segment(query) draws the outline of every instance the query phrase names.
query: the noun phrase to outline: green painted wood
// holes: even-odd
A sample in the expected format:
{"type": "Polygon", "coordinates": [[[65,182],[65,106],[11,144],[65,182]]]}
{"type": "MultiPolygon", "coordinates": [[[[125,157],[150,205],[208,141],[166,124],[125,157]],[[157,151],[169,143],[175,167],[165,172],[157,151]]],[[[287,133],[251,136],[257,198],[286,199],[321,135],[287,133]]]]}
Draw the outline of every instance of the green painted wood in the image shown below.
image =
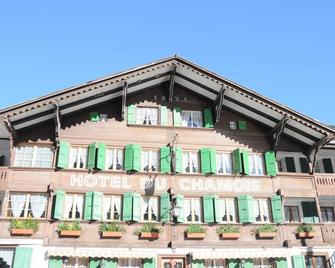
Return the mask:
{"type": "Polygon", "coordinates": [[[123,221],[131,221],[132,219],[133,201],[133,197],[134,193],[132,192],[125,192],[123,196],[123,210],[122,208],[123,221]]]}
{"type": "Polygon", "coordinates": [[[50,257],[48,261],[48,268],[61,268],[63,267],[63,263],[61,257],[50,257]]]}
{"type": "Polygon", "coordinates": [[[176,216],[176,220],[178,223],[182,223],[185,222],[184,211],[184,196],[182,195],[177,195],[175,196],[176,206],[178,206],[182,208],[180,212],[180,214],[177,218],[176,216]]]}
{"type": "Polygon", "coordinates": [[[141,158],[142,150],[140,145],[134,144],[133,148],[134,152],[133,167],[133,171],[140,171],[141,169],[141,158]]]}
{"type": "Polygon", "coordinates": [[[165,146],[165,147],[160,148],[160,171],[163,173],[170,173],[171,171],[171,161],[170,148],[169,146],[165,146]]]}
{"type": "Polygon", "coordinates": [[[202,259],[198,259],[196,260],[192,260],[192,268],[205,268],[205,261],[202,259]]]}
{"type": "Polygon", "coordinates": [[[130,124],[136,124],[136,106],[134,105],[129,105],[127,109],[127,123],[130,124]]]}
{"type": "Polygon", "coordinates": [[[302,206],[303,216],[303,222],[306,223],[318,223],[319,221],[318,215],[317,213],[316,202],[314,201],[305,201],[301,202],[302,206]]]}
{"type": "Polygon", "coordinates": [[[94,143],[89,144],[88,149],[88,156],[87,165],[88,169],[92,170],[95,169],[96,157],[97,145],[98,144],[94,142],[94,143]]]}
{"type": "Polygon", "coordinates": [[[61,220],[63,217],[64,209],[65,195],[65,191],[61,190],[57,190],[55,196],[55,204],[53,214],[53,219],[56,219],[61,220]]]}
{"type": "Polygon", "coordinates": [[[17,247],[15,251],[14,261],[13,268],[30,268],[31,266],[32,253],[33,249],[32,248],[24,247],[17,247]]]}
{"type": "Polygon", "coordinates": [[[211,172],[211,162],[210,157],[209,148],[202,148],[204,149],[200,149],[201,166],[201,170],[203,174],[210,174],[211,172]]]}
{"type": "Polygon", "coordinates": [[[247,152],[244,148],[242,151],[241,157],[242,157],[243,172],[245,175],[249,175],[250,174],[249,163],[249,155],[248,150],[247,152]]]}
{"type": "Polygon", "coordinates": [[[277,165],[276,156],[274,151],[269,151],[264,154],[266,169],[267,175],[272,176],[276,176],[277,174],[277,165]]]}
{"type": "Polygon", "coordinates": [[[104,170],[105,169],[106,159],[106,152],[107,148],[106,144],[102,143],[100,143],[98,144],[97,155],[96,168],[100,170],[104,170]]]}
{"type": "Polygon", "coordinates": [[[292,255],[293,263],[293,268],[306,268],[305,257],[302,255],[294,255],[293,257],[292,255]]]}
{"type": "Polygon", "coordinates": [[[116,258],[107,258],[109,259],[105,259],[105,268],[117,268],[118,266],[118,259],[116,258]]]}
{"type": "Polygon", "coordinates": [[[160,124],[164,126],[167,126],[168,124],[168,110],[166,106],[161,106],[160,109],[160,124]]]}
{"type": "Polygon", "coordinates": [[[102,219],[103,201],[103,193],[99,192],[94,192],[93,195],[92,213],[92,220],[101,221],[102,219]]]}
{"type": "Polygon", "coordinates": [[[58,155],[57,164],[57,168],[65,169],[68,168],[69,157],[70,149],[70,144],[69,142],[61,141],[59,142],[58,155]]]}
{"type": "Polygon", "coordinates": [[[142,221],[141,220],[141,197],[139,193],[134,193],[133,196],[133,203],[132,220],[136,222],[142,221]]]}
{"type": "Polygon", "coordinates": [[[90,121],[93,122],[98,122],[100,120],[100,116],[99,112],[90,112],[89,117],[90,121]]]}
{"type": "Polygon", "coordinates": [[[244,268],[253,268],[254,267],[253,260],[254,259],[246,259],[245,261],[244,268]]]}
{"type": "Polygon", "coordinates": [[[213,128],[213,122],[212,113],[212,109],[210,108],[205,108],[204,110],[203,108],[204,123],[204,127],[207,128],[213,128]]]}
{"type": "Polygon", "coordinates": [[[84,215],[84,219],[88,221],[92,220],[92,215],[93,199],[93,192],[86,192],[85,197],[85,202],[84,215]]]}
{"type": "Polygon", "coordinates": [[[160,218],[161,222],[169,222],[170,220],[170,212],[171,206],[170,201],[170,197],[169,193],[163,193],[160,197],[160,218]]]}
{"type": "Polygon", "coordinates": [[[130,144],[125,146],[125,170],[128,171],[140,171],[141,169],[141,146],[136,144],[130,144]]]}
{"type": "Polygon", "coordinates": [[[246,121],[240,120],[238,122],[238,129],[241,130],[247,130],[247,125],[246,121]]]}
{"type": "Polygon", "coordinates": [[[181,147],[176,147],[174,148],[175,160],[175,172],[178,173],[182,173],[183,171],[183,153],[181,147]]]}
{"type": "Polygon", "coordinates": [[[213,223],[215,222],[214,207],[214,196],[212,195],[204,195],[203,197],[203,201],[204,219],[205,223],[213,223]]]}
{"type": "Polygon", "coordinates": [[[228,268],[240,268],[240,260],[236,259],[229,259],[228,262],[228,268]]]}
{"type": "Polygon", "coordinates": [[[275,259],[276,267],[277,268],[288,268],[287,262],[286,258],[277,258],[275,259]]]}
{"type": "Polygon", "coordinates": [[[243,173],[243,169],[242,160],[241,154],[242,150],[238,148],[239,149],[235,149],[232,154],[233,154],[233,163],[234,173],[239,174],[243,173]]]}
{"type": "Polygon", "coordinates": [[[239,196],[238,197],[238,205],[239,219],[240,223],[251,223],[254,221],[253,204],[253,200],[251,196],[245,195],[241,195],[239,196]]]}
{"type": "Polygon", "coordinates": [[[285,221],[283,208],[281,196],[275,195],[276,196],[272,196],[271,199],[272,212],[273,220],[274,222],[280,224],[284,222],[285,221]]]}
{"type": "Polygon", "coordinates": [[[143,261],[143,268],[156,268],[156,259],[154,258],[144,258],[143,261]]]}
{"type": "Polygon", "coordinates": [[[89,268],[100,268],[101,260],[100,258],[90,258],[89,261],[89,268]]]}
{"type": "Polygon", "coordinates": [[[214,197],[214,206],[215,218],[215,222],[218,223],[222,221],[222,218],[223,216],[221,212],[221,203],[220,199],[216,194],[214,197]]]}
{"type": "Polygon", "coordinates": [[[176,126],[182,126],[181,110],[181,108],[179,107],[174,107],[173,110],[173,125],[176,126]]]}

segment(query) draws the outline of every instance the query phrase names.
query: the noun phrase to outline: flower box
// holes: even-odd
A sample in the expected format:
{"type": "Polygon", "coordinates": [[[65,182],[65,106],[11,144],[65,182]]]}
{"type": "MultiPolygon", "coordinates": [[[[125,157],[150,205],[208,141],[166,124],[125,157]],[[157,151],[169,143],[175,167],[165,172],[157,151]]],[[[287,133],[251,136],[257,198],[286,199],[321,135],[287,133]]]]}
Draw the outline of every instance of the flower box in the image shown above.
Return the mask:
{"type": "Polygon", "coordinates": [[[238,239],[240,237],[240,233],[221,233],[220,236],[222,239],[238,239]]]}
{"type": "Polygon", "coordinates": [[[271,239],[277,236],[277,233],[275,232],[258,232],[257,235],[259,238],[266,238],[271,239]]]}
{"type": "Polygon", "coordinates": [[[140,232],[140,236],[141,238],[150,239],[157,239],[159,238],[159,234],[161,233],[155,232],[140,232]]]}
{"type": "Polygon", "coordinates": [[[81,231],[79,230],[60,230],[59,233],[60,236],[63,237],[80,237],[81,233],[81,231]]]}
{"type": "Polygon", "coordinates": [[[316,234],[315,232],[298,232],[297,234],[298,238],[312,238],[317,235],[316,234]]]}
{"type": "Polygon", "coordinates": [[[204,239],[206,235],[206,233],[192,233],[186,232],[186,237],[189,239],[204,239]]]}
{"type": "Polygon", "coordinates": [[[102,231],[101,233],[101,237],[104,238],[118,238],[122,237],[122,232],[114,231],[102,231]]]}
{"type": "Polygon", "coordinates": [[[23,235],[29,236],[33,234],[34,232],[34,230],[32,229],[17,229],[13,228],[15,229],[11,229],[11,231],[10,231],[12,236],[16,236],[16,235],[18,236],[20,235],[25,236],[23,235]]]}

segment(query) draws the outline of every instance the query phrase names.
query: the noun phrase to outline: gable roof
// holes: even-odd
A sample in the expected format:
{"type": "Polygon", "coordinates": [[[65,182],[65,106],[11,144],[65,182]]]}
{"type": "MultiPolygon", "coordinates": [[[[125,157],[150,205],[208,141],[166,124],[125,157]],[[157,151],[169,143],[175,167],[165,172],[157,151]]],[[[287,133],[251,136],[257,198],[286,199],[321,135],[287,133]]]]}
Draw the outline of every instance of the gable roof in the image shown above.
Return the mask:
{"type": "Polygon", "coordinates": [[[244,116],[253,119],[270,128],[274,128],[285,116],[288,120],[283,133],[291,138],[310,146],[325,138],[330,139],[335,136],[335,130],[317,121],[261,95],[255,92],[189,61],[179,56],[173,56],[125,71],[91,81],[16,105],[0,110],[0,116],[9,121],[15,130],[19,130],[50,120],[54,118],[54,107],[56,103],[59,107],[61,115],[66,115],[85,108],[123,96],[123,85],[126,80],[128,87],[128,95],[169,81],[174,73],[174,83],[211,100],[215,101],[222,88],[225,88],[223,106],[244,116]]]}

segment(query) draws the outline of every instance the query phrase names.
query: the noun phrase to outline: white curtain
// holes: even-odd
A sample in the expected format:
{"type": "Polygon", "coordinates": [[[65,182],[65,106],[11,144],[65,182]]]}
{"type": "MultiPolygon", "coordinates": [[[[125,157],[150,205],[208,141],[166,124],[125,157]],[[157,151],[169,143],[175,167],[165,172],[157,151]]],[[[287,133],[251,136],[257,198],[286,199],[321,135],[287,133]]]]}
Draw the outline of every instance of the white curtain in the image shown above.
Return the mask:
{"type": "Polygon", "coordinates": [[[264,216],[264,221],[269,221],[269,213],[267,200],[263,199],[264,200],[260,200],[260,204],[263,216],[264,216]]]}
{"type": "Polygon", "coordinates": [[[190,172],[189,161],[189,153],[183,153],[183,168],[185,173],[189,173],[190,172]]]}
{"type": "Polygon", "coordinates": [[[255,155],[250,155],[249,158],[249,162],[250,174],[254,175],[256,174],[255,161],[255,155]]]}
{"type": "Polygon", "coordinates": [[[156,220],[158,220],[158,199],[153,197],[151,198],[150,199],[150,203],[152,211],[152,213],[156,216],[156,220]]]}
{"type": "Polygon", "coordinates": [[[259,175],[263,175],[264,173],[263,160],[262,156],[258,155],[256,155],[255,158],[257,173],[259,175]]]}
{"type": "Polygon", "coordinates": [[[123,156],[123,151],[120,149],[118,149],[116,155],[116,159],[115,163],[117,171],[118,170],[122,170],[122,166],[123,160],[122,162],[123,156]]]}
{"type": "Polygon", "coordinates": [[[147,151],[142,151],[142,168],[143,170],[147,170],[149,167],[149,152],[147,151]]]}
{"type": "Polygon", "coordinates": [[[182,126],[188,127],[192,127],[193,122],[192,121],[191,112],[189,111],[182,111],[182,126]]]}
{"type": "Polygon", "coordinates": [[[259,219],[260,213],[259,204],[259,200],[253,200],[253,204],[254,216],[257,222],[257,219],[259,219]]]}
{"type": "Polygon", "coordinates": [[[232,174],[232,159],[231,154],[222,154],[222,155],[224,166],[225,171],[223,172],[226,174],[232,174]]]}
{"type": "Polygon", "coordinates": [[[140,268],[141,266],[141,259],[137,259],[131,258],[133,259],[125,258],[119,258],[118,261],[118,267],[121,268],[140,268]]]}
{"type": "Polygon", "coordinates": [[[154,151],[152,151],[150,152],[151,156],[151,168],[153,171],[157,171],[157,164],[158,152],[154,151]]]}
{"type": "MultiPolygon", "coordinates": [[[[9,266],[7,267],[11,267],[11,265],[13,261],[14,249],[6,248],[1,248],[0,251],[0,258],[9,266]]],[[[8,266],[3,266],[6,267],[8,266]]]]}
{"type": "Polygon", "coordinates": [[[231,220],[234,222],[236,221],[235,210],[235,204],[233,199],[229,199],[228,201],[227,199],[227,207],[229,207],[229,212],[232,218],[231,220]]]}
{"type": "MultiPolygon", "coordinates": [[[[148,209],[149,205],[149,199],[150,201],[149,197],[142,197],[141,208],[142,213],[141,213],[143,220],[144,218],[144,217],[148,209]]],[[[148,212],[149,214],[149,211],[148,212]]]]}
{"type": "Polygon", "coordinates": [[[77,203],[77,208],[79,212],[80,216],[80,218],[82,217],[83,207],[83,199],[84,201],[83,195],[78,195],[76,196],[77,200],[76,199],[77,203]]]}
{"type": "Polygon", "coordinates": [[[184,206],[183,210],[184,214],[184,217],[186,221],[190,221],[192,220],[188,219],[188,216],[191,215],[191,200],[189,199],[184,199],[184,206]]]}
{"type": "Polygon", "coordinates": [[[21,214],[24,208],[25,203],[27,195],[25,194],[12,194],[10,195],[11,201],[11,207],[12,213],[14,217],[20,217],[21,214]]]}
{"type": "Polygon", "coordinates": [[[217,173],[218,173],[222,174],[223,172],[223,167],[222,154],[217,153],[219,154],[216,155],[216,159],[217,173]]]}
{"type": "Polygon", "coordinates": [[[201,221],[201,209],[200,200],[198,199],[193,199],[193,204],[195,216],[198,216],[198,221],[201,221]]]}
{"type": "Polygon", "coordinates": [[[147,114],[148,120],[148,124],[155,125],[157,125],[157,109],[155,108],[147,108],[147,114]]]}
{"type": "Polygon", "coordinates": [[[119,197],[113,197],[114,203],[114,205],[118,214],[119,214],[119,218],[121,214],[121,198],[119,197]]]}
{"type": "Polygon", "coordinates": [[[202,112],[200,111],[194,111],[192,112],[193,118],[193,127],[201,127],[203,126],[202,117],[202,112]]]}
{"type": "Polygon", "coordinates": [[[78,158],[77,160],[78,152],[78,148],[75,148],[71,147],[70,150],[70,156],[69,167],[72,168],[78,167],[79,163],[78,165],[78,158]],[[76,166],[75,164],[76,162],[76,166]]]}
{"type": "Polygon", "coordinates": [[[30,197],[30,201],[32,214],[34,218],[40,218],[43,214],[45,211],[47,201],[47,197],[44,195],[31,195],[30,197]]]}
{"type": "Polygon", "coordinates": [[[87,148],[79,148],[81,149],[80,162],[80,168],[84,168],[84,169],[86,168],[87,158],[87,148]]]}
{"type": "Polygon", "coordinates": [[[67,219],[69,218],[69,214],[72,208],[73,204],[73,200],[74,196],[72,195],[67,195],[66,194],[65,199],[64,213],[63,216],[66,220],[67,219]]]}
{"type": "Polygon", "coordinates": [[[195,173],[198,171],[198,157],[197,153],[190,153],[191,157],[192,165],[192,172],[195,173]]]}
{"type": "Polygon", "coordinates": [[[106,166],[107,169],[114,169],[114,149],[107,149],[107,153],[106,166]]]}
{"type": "Polygon", "coordinates": [[[221,218],[223,222],[223,219],[226,214],[226,200],[222,199],[220,199],[220,203],[221,211],[222,218],[221,218]]]}
{"type": "Polygon", "coordinates": [[[108,212],[110,211],[111,205],[111,197],[105,196],[103,196],[103,217],[102,215],[103,220],[110,220],[107,217],[108,212]]]}

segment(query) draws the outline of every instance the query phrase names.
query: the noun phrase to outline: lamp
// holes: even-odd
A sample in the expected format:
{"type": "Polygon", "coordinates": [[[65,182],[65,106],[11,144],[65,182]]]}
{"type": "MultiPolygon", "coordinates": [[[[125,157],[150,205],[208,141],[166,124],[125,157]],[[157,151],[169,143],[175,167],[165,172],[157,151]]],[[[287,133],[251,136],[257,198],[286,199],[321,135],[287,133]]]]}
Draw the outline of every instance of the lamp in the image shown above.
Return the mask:
{"type": "Polygon", "coordinates": [[[180,215],[182,208],[179,204],[175,203],[177,202],[175,200],[172,205],[172,212],[173,216],[178,217],[180,215]]]}

